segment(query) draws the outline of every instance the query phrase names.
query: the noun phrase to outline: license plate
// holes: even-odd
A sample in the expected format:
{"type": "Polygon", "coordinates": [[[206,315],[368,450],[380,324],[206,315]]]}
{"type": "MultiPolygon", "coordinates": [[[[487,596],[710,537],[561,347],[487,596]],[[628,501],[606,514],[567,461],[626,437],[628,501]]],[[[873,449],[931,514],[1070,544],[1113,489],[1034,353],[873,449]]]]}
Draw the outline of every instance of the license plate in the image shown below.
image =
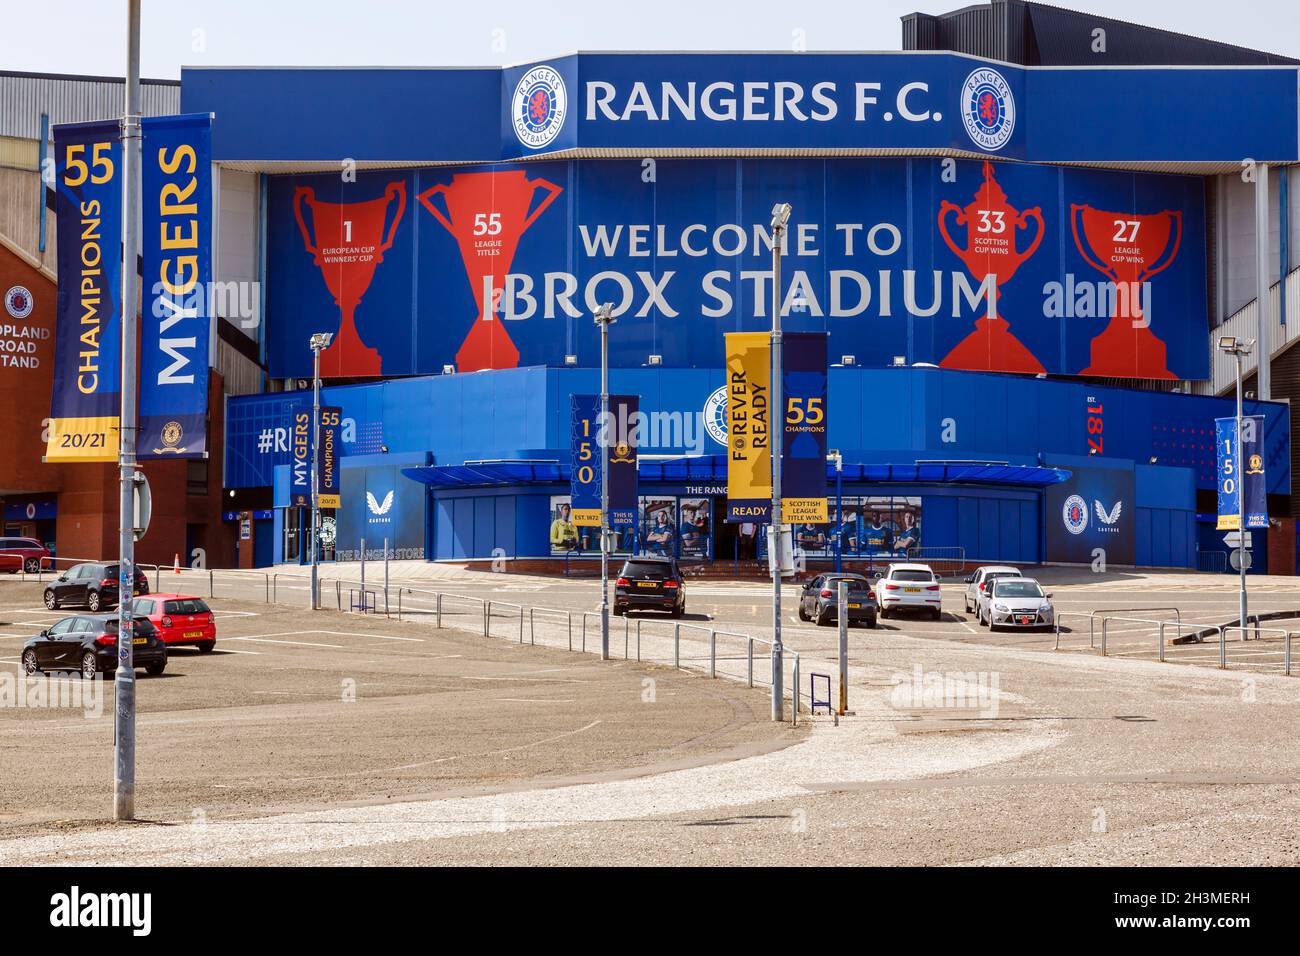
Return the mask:
{"type": "Polygon", "coordinates": [[[203,632],[200,629],[195,631],[187,631],[182,635],[186,638],[200,638],[203,636],[203,632]]]}
{"type": "Polygon", "coordinates": [[[133,596],[139,596],[143,593],[142,590],[141,590],[137,588],[133,590],[133,596]]]}
{"type": "Polygon", "coordinates": [[[848,606],[849,609],[861,609],[861,603],[849,603],[848,606]]]}
{"type": "Polygon", "coordinates": [[[638,581],[638,587],[647,588],[654,588],[658,586],[658,582],[648,581],[638,581]]]}
{"type": "Polygon", "coordinates": [[[143,645],[147,644],[147,638],[137,637],[132,640],[133,645],[143,645]]]}
{"type": "Polygon", "coordinates": [[[1025,625],[1029,624],[1033,618],[1030,616],[1023,616],[1023,615],[1018,618],[1020,624],[1025,625]]]}
{"type": "Polygon", "coordinates": [[[921,589],[918,587],[907,587],[903,589],[907,593],[920,593],[921,589]]]}

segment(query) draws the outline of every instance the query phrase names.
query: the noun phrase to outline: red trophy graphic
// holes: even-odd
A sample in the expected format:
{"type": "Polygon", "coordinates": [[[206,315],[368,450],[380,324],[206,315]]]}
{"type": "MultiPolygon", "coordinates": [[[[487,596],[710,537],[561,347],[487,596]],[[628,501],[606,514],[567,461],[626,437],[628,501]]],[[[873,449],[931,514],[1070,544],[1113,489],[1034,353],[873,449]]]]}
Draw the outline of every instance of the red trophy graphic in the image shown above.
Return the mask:
{"type": "Polygon", "coordinates": [[[1071,224],[1077,249],[1087,262],[1106,276],[1115,285],[1115,312],[1107,326],[1091,343],[1091,364],[1080,373],[1101,376],[1170,379],[1178,378],[1166,368],[1166,344],[1151,331],[1142,313],[1142,289],[1145,281],[1171,264],[1176,257],[1181,239],[1181,211],[1166,210],[1159,213],[1141,215],[1100,211],[1086,205],[1071,204],[1071,224]]]}
{"type": "MultiPolygon", "coordinates": [[[[993,165],[986,160],[983,167],[984,180],[972,202],[963,208],[945,200],[941,204],[937,223],[943,239],[977,280],[982,281],[989,276],[995,276],[997,298],[1001,297],[1002,285],[1012,277],[1020,265],[1033,255],[1043,238],[1044,224],[1040,208],[1034,207],[1021,212],[1010,206],[1003,191],[995,179],[993,165]],[[960,249],[947,231],[946,214],[955,212],[957,225],[967,227],[967,246],[960,249]],[[1016,250],[1016,229],[1026,229],[1031,219],[1037,222],[1036,234],[1025,251],[1016,250]]],[[[939,363],[942,367],[962,369],[1038,373],[1045,371],[1038,359],[1009,330],[1009,323],[990,308],[989,314],[975,320],[975,329],[953,348],[939,363]]]]}
{"type": "Polygon", "coordinates": [[[299,186],[294,191],[293,208],[307,251],[311,253],[342,316],[338,334],[321,356],[321,374],[332,376],[377,376],[381,374],[381,357],[378,351],[365,345],[358,334],[355,322],[356,309],[372,281],[377,267],[392,244],[393,238],[404,211],[406,199],[405,183],[398,181],[388,183],[381,198],[353,203],[334,203],[317,200],[311,186],[299,186]],[[310,208],[315,237],[314,243],[302,214],[303,198],[310,208]],[[384,236],[384,224],[393,196],[397,199],[396,212],[384,236]]]}
{"type": "Polygon", "coordinates": [[[497,318],[500,294],[521,237],[563,189],[543,179],[527,180],[525,170],[455,173],[449,185],[437,184],[418,195],[420,201],[452,235],[457,242],[479,312],[456,356],[456,368],[461,371],[495,368],[512,368],[518,365],[519,353],[502,321],[497,318]],[[546,189],[547,195],[529,212],[537,189],[546,189]],[[446,215],[433,200],[440,193],[446,206],[446,215]]]}

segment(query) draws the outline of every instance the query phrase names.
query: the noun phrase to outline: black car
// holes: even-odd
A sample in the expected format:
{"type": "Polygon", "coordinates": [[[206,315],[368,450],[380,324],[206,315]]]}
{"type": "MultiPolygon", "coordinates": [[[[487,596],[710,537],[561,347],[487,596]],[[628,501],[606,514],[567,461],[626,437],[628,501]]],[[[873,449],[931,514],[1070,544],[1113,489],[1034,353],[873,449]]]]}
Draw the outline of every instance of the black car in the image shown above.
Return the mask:
{"type": "MultiPolygon", "coordinates": [[[[118,602],[118,585],[119,566],[115,563],[86,563],[73,566],[56,578],[44,591],[44,603],[46,608],[55,610],[65,605],[83,606],[94,612],[116,606],[118,602]]],[[[136,595],[147,594],[149,590],[146,574],[136,567],[134,589],[136,595]]]]}
{"type": "Polygon", "coordinates": [[[685,596],[682,577],[676,563],[671,557],[637,556],[626,561],[616,581],[614,607],[614,614],[621,615],[630,610],[656,610],[670,613],[674,617],[681,617],[685,610],[685,596]]]}
{"type": "Polygon", "coordinates": [[[876,596],[870,582],[863,575],[848,573],[818,575],[806,584],[801,592],[798,613],[802,621],[814,620],[818,625],[828,625],[838,620],[838,590],[840,580],[848,583],[848,597],[847,618],[850,625],[856,621],[863,621],[869,629],[876,626],[878,607],[876,596]]]}
{"type": "MultiPolygon", "coordinates": [[[[93,678],[100,674],[110,677],[118,666],[118,618],[113,614],[81,614],[64,618],[28,641],[23,648],[21,656],[22,669],[28,676],[47,671],[80,671],[84,678],[93,678]]],[[[150,676],[163,674],[167,664],[167,649],[156,629],[147,618],[134,617],[133,660],[136,667],[143,667],[150,676]]]]}

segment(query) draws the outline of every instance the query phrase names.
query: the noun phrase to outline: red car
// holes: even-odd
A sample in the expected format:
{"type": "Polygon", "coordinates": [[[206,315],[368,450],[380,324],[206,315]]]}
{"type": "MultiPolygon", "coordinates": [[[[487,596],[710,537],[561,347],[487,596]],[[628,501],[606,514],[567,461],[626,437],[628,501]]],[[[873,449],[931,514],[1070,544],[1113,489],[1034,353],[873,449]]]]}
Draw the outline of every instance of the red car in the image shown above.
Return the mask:
{"type": "Polygon", "coordinates": [[[214,615],[204,600],[194,596],[178,594],[151,594],[134,600],[133,611],[136,616],[147,617],[158,631],[166,646],[189,645],[196,646],[203,654],[214,650],[217,635],[214,615]]]}
{"type": "Polygon", "coordinates": [[[35,573],[43,568],[53,568],[50,551],[36,539],[17,537],[0,537],[0,571],[15,573],[21,570],[31,573],[35,573]]]}

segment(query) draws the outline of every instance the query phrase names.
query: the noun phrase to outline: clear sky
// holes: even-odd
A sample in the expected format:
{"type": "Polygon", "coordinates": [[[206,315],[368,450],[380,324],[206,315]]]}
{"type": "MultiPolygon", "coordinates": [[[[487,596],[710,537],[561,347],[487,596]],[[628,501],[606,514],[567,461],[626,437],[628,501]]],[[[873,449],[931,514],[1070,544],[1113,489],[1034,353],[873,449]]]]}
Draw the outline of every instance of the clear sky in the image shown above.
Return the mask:
{"type": "MultiPolygon", "coordinates": [[[[965,5],[964,0],[608,0],[168,0],[142,0],[142,74],[151,78],[178,78],[181,65],[494,65],[525,62],[575,50],[786,50],[800,39],[808,50],[895,50],[901,47],[900,16],[918,10],[938,14],[965,5]]],[[[125,0],[4,0],[0,32],[0,70],[121,75],[125,67],[125,0]]],[[[1291,56],[1300,56],[1300,22],[1296,0],[1142,0],[1079,0],[1059,5],[1291,56]]]]}

